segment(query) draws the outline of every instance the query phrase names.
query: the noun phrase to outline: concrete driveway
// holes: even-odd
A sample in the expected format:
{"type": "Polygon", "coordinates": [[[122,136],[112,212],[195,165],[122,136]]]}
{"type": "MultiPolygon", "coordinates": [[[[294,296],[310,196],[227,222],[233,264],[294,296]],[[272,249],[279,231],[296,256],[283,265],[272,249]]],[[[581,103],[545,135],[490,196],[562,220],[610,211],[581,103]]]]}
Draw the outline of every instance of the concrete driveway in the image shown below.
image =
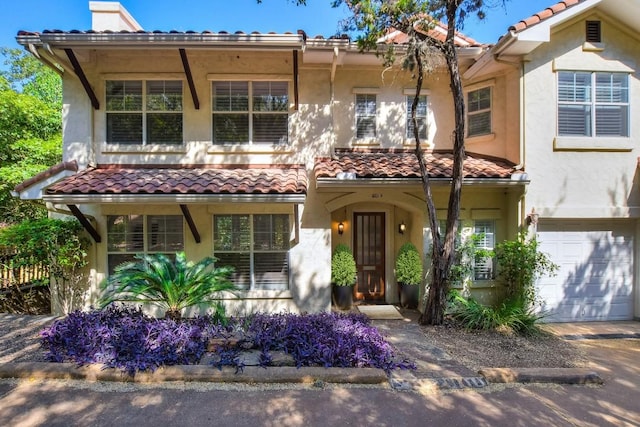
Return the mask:
{"type": "Polygon", "coordinates": [[[238,385],[187,383],[155,385],[68,381],[0,380],[0,425],[37,426],[68,426],[77,425],[122,426],[160,425],[173,426],[205,425],[228,426],[426,426],[477,426],[636,426],[640,425],[640,339],[617,339],[577,340],[577,344],[584,348],[597,371],[606,382],[602,386],[521,385],[493,385],[482,390],[436,391],[426,394],[396,391],[385,385],[367,386],[338,385],[321,388],[310,385],[238,385]]]}

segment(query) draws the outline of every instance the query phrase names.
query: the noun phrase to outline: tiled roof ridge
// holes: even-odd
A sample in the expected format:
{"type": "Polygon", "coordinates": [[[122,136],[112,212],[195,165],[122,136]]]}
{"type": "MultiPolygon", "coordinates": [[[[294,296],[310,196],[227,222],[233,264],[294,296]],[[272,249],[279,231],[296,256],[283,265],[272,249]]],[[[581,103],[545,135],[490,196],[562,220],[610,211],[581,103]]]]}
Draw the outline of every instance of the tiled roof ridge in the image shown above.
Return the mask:
{"type": "Polygon", "coordinates": [[[14,187],[14,191],[19,193],[37,183],[44,181],[49,178],[65,170],[74,172],[78,172],[78,165],[75,159],[71,161],[64,161],[52,166],[45,170],[26,180],[14,187]]]}
{"type": "Polygon", "coordinates": [[[508,31],[519,32],[531,27],[564,11],[587,0],[563,0],[536,13],[528,17],[509,27],[508,31]]]}
{"type": "Polygon", "coordinates": [[[305,164],[286,164],[281,164],[99,164],[93,167],[93,169],[165,169],[169,170],[182,169],[222,169],[226,170],[243,169],[305,169],[305,164]]]}

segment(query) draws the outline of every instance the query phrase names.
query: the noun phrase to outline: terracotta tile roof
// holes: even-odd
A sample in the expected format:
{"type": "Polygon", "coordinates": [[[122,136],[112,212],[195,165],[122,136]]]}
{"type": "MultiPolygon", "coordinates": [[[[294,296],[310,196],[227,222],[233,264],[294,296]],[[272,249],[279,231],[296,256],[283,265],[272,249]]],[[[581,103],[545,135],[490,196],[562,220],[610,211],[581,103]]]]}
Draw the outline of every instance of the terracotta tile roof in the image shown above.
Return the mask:
{"type": "Polygon", "coordinates": [[[565,0],[557,3],[513,25],[509,27],[509,31],[519,32],[531,27],[561,12],[586,0],[565,0]]]}
{"type": "Polygon", "coordinates": [[[68,162],[62,162],[55,165],[44,171],[39,173],[33,177],[28,179],[17,185],[13,190],[18,193],[22,191],[59,173],[65,171],[78,172],[78,165],[75,160],[68,162]]]}
{"type": "MultiPolygon", "coordinates": [[[[336,178],[340,172],[354,173],[357,178],[420,178],[419,164],[413,150],[336,150],[335,157],[321,157],[316,159],[314,170],[315,178],[336,178]]],[[[505,160],[467,153],[466,159],[464,163],[464,178],[510,178],[514,171],[514,164],[505,160]]],[[[452,152],[426,152],[425,156],[431,178],[451,178],[452,174],[453,156],[452,152]]]]}
{"type": "MultiPolygon", "coordinates": [[[[434,27],[427,32],[427,35],[438,41],[445,41],[448,29],[447,25],[446,25],[441,22],[437,22],[434,27]]],[[[454,39],[456,46],[463,47],[480,47],[485,45],[467,36],[460,32],[456,32],[455,39],[454,39]]],[[[408,36],[404,32],[397,30],[391,30],[384,40],[396,44],[403,44],[408,42],[408,36]]]]}
{"type": "Polygon", "coordinates": [[[50,186],[45,193],[49,195],[94,194],[98,195],[111,194],[134,194],[139,195],[152,194],[156,195],[161,194],[305,194],[307,189],[307,176],[303,165],[286,165],[279,167],[253,167],[249,165],[239,165],[208,167],[204,165],[176,168],[161,167],[119,166],[109,166],[91,167],[50,186]]]}

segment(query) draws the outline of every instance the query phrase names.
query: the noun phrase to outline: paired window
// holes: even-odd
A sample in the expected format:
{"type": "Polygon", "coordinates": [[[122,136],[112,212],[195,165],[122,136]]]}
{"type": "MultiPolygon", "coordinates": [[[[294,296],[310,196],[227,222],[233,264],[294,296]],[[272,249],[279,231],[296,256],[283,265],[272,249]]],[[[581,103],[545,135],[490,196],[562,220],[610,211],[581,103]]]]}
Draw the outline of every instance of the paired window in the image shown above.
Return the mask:
{"type": "Polygon", "coordinates": [[[492,129],[491,116],[491,87],[486,87],[477,90],[471,91],[467,93],[467,136],[470,137],[490,134],[492,129]]]}
{"type": "Polygon", "coordinates": [[[107,123],[106,142],[114,144],[183,144],[183,106],[182,81],[167,80],[157,81],[123,80],[111,80],[106,82],[106,119],[107,123]]]}
{"type": "MultiPolygon", "coordinates": [[[[428,133],[427,120],[427,96],[421,95],[418,98],[418,103],[416,109],[416,119],[418,127],[418,135],[421,141],[426,141],[428,133]]],[[[412,107],[415,96],[411,95],[406,97],[406,108],[407,112],[406,127],[406,138],[414,140],[414,127],[412,119],[412,107]]]]}
{"type": "Polygon", "coordinates": [[[558,135],[563,136],[606,137],[629,137],[629,93],[628,74],[622,73],[580,72],[562,71],[558,73],[558,135]]]}
{"type": "Polygon", "coordinates": [[[240,81],[217,81],[212,83],[213,143],[223,145],[250,144],[266,144],[279,145],[288,143],[288,112],[289,108],[288,89],[288,83],[284,81],[258,81],[254,82],[240,81]]]}
{"type": "Polygon", "coordinates": [[[108,270],[111,274],[117,265],[133,260],[135,255],[141,253],[162,253],[173,257],[177,251],[184,251],[184,240],[183,217],[179,215],[121,215],[117,216],[109,215],[107,219],[107,236],[108,270]]]}
{"type": "Polygon", "coordinates": [[[356,138],[360,139],[367,138],[372,138],[376,137],[376,127],[377,105],[376,94],[356,94],[356,108],[355,112],[356,124],[356,138]]]}
{"type": "Polygon", "coordinates": [[[218,259],[217,264],[236,268],[231,280],[238,288],[250,290],[288,290],[289,276],[290,218],[288,214],[260,214],[258,215],[214,215],[214,256],[218,259]]]}

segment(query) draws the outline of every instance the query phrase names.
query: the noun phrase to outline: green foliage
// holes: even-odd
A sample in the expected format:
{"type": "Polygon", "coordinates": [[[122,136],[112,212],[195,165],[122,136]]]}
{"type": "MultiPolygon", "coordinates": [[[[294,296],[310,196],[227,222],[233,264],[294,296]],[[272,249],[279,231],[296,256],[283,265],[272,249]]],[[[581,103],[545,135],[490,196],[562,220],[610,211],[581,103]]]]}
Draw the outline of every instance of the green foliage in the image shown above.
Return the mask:
{"type": "Polygon", "coordinates": [[[87,263],[87,249],[90,243],[82,234],[83,229],[78,221],[43,218],[36,220],[28,220],[0,230],[0,246],[14,247],[18,251],[13,264],[17,266],[41,265],[47,269],[56,286],[52,291],[61,305],[64,312],[68,312],[74,309],[79,302],[84,287],[82,269],[87,263]]]}
{"type": "Polygon", "coordinates": [[[473,234],[460,243],[456,242],[455,255],[455,261],[451,268],[449,277],[452,284],[463,285],[473,278],[474,266],[477,262],[480,262],[484,259],[494,257],[494,251],[479,247],[479,242],[484,238],[483,234],[473,234]]]}
{"type": "Polygon", "coordinates": [[[416,246],[407,241],[400,249],[396,261],[395,270],[397,282],[407,285],[417,285],[421,284],[423,276],[423,271],[422,260],[416,246]]]}
{"type": "Polygon", "coordinates": [[[526,311],[536,304],[535,280],[542,275],[555,275],[559,267],[551,261],[548,255],[538,251],[538,243],[535,238],[527,239],[526,232],[521,232],[515,240],[505,241],[495,246],[495,252],[498,264],[498,277],[505,284],[508,302],[526,311]]]}
{"type": "Polygon", "coordinates": [[[356,283],[357,273],[356,264],[351,250],[346,244],[338,244],[335,248],[331,263],[331,282],[338,286],[352,286],[356,283]]]}
{"type": "Polygon", "coordinates": [[[483,305],[471,297],[467,298],[463,296],[456,290],[451,290],[449,297],[449,304],[447,312],[451,317],[463,325],[466,329],[488,330],[501,329],[506,329],[522,335],[531,335],[537,333],[538,329],[536,324],[544,315],[534,313],[532,310],[525,309],[518,305],[507,302],[502,304],[499,308],[495,308],[483,305]]]}
{"type": "Polygon", "coordinates": [[[5,58],[4,64],[8,69],[1,74],[9,86],[14,90],[34,97],[60,111],[62,106],[62,84],[61,77],[55,72],[43,64],[30,54],[25,51],[20,49],[2,48],[0,52],[5,58]]]}
{"type": "Polygon", "coordinates": [[[187,260],[184,252],[177,252],[174,260],[163,254],[139,254],[134,257],[138,260],[122,264],[116,267],[114,273],[103,283],[102,288],[105,294],[100,303],[103,307],[113,302],[149,303],[166,310],[166,317],[179,318],[184,308],[207,303],[214,303],[214,309],[219,317],[223,313],[224,307],[218,299],[218,293],[225,291],[232,291],[237,288],[228,280],[234,269],[230,267],[214,267],[215,258],[207,257],[196,263],[187,260]]]}

